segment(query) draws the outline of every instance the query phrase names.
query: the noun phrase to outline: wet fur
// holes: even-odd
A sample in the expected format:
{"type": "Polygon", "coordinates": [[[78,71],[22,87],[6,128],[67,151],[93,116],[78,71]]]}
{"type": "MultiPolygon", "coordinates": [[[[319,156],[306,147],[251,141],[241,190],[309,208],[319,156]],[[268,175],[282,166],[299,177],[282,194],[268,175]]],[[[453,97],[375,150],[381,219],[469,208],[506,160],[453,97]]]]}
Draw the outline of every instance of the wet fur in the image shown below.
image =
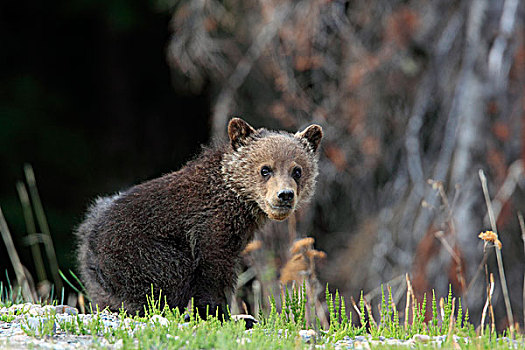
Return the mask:
{"type": "Polygon", "coordinates": [[[236,283],[239,254],[253,237],[254,232],[269,218],[285,219],[290,213],[274,213],[265,203],[283,184],[290,185],[289,168],[297,163],[304,169],[301,181],[295,182],[296,199],[294,208],[308,201],[313,194],[317,167],[316,150],[322,135],[320,127],[297,134],[270,131],[263,129],[255,130],[240,119],[233,119],[229,126],[230,143],[205,149],[198,158],[190,162],[180,170],[133,187],[126,191],[110,197],[98,199],[89,209],[84,222],[75,230],[79,240],[79,265],[81,278],[93,303],[116,311],[123,306],[129,313],[143,312],[147,294],[151,295],[151,285],[157,297],[161,289],[169,306],[183,310],[191,298],[203,314],[208,306],[211,313],[218,308],[222,314],[226,303],[226,294],[231,292],[236,283]],[[271,164],[276,170],[275,176],[266,181],[259,176],[261,164],[271,164]],[[307,131],[314,135],[305,136],[307,131]]]}

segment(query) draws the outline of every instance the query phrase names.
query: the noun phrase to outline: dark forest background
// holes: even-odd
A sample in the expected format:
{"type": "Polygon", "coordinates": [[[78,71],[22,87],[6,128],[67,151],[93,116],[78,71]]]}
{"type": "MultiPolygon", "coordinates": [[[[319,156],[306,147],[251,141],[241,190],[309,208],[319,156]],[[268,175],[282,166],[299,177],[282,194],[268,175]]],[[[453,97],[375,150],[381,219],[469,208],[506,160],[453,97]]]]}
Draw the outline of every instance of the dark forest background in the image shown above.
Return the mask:
{"type": "MultiPolygon", "coordinates": [[[[405,272],[410,274],[417,298],[434,288],[443,296],[451,283],[454,295],[462,297],[477,320],[485,299],[485,275],[477,273],[485,255],[490,270],[498,278],[493,246],[485,249],[477,234],[491,228],[478,174],[481,168],[486,174],[498,225],[511,303],[516,322],[522,322],[525,259],[517,213],[525,211],[525,181],[522,163],[525,157],[525,6],[518,0],[426,1],[219,1],[213,0],[183,1],[94,1],[74,0],[66,2],[3,2],[0,7],[0,204],[23,264],[34,274],[30,248],[25,243],[26,227],[15,184],[24,178],[24,163],[32,164],[62,271],[75,270],[75,243],[71,233],[89,203],[98,195],[109,194],[180,167],[214,137],[223,137],[229,116],[240,115],[257,127],[283,128],[293,131],[315,122],[323,126],[325,133],[321,153],[318,191],[311,205],[287,223],[270,225],[258,237],[267,255],[247,262],[274,267],[276,280],[289,257],[289,238],[314,237],[316,248],[327,253],[318,261],[316,278],[348,296],[370,291],[389,281],[396,295],[403,293],[405,272]]],[[[494,299],[499,327],[505,327],[505,309],[498,279],[494,299]]],[[[0,271],[14,275],[5,247],[0,244],[0,271]]]]}
{"type": "MultiPolygon", "coordinates": [[[[96,196],[112,193],[142,181],[176,169],[199,150],[200,144],[208,141],[209,97],[206,91],[195,93],[174,90],[165,52],[170,33],[169,26],[170,12],[157,9],[154,2],[134,1],[76,1],[66,2],[52,1],[47,3],[10,2],[1,4],[0,17],[1,66],[0,81],[0,191],[0,203],[19,246],[23,247],[21,233],[25,232],[25,225],[15,185],[16,181],[24,179],[23,166],[27,162],[33,166],[58,253],[59,265],[66,270],[74,267],[74,241],[71,235],[72,228],[79,223],[87,206],[96,196]]],[[[3,243],[0,249],[2,267],[10,266],[3,243]]],[[[30,268],[30,251],[20,248],[20,253],[30,268]]]]}

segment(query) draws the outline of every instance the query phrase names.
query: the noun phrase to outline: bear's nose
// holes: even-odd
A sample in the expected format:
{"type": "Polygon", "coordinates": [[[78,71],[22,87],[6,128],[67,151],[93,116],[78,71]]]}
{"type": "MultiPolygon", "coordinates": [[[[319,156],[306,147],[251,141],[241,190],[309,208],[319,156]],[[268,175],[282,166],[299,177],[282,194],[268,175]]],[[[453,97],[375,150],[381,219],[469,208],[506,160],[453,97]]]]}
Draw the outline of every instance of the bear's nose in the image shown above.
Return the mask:
{"type": "Polygon", "coordinates": [[[277,196],[281,202],[289,202],[293,200],[294,196],[294,191],[292,190],[282,190],[278,192],[277,196]]]}

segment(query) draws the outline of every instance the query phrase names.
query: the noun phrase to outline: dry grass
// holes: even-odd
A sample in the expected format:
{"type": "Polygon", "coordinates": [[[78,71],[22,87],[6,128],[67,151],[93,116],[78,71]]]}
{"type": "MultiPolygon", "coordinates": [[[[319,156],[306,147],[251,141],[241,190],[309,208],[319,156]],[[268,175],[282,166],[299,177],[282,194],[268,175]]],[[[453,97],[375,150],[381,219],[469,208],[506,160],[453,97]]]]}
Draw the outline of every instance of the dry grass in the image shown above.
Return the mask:
{"type": "Polygon", "coordinates": [[[0,207],[0,232],[6,246],[11,263],[15,271],[16,277],[18,284],[21,288],[22,295],[25,300],[32,301],[36,300],[34,290],[35,289],[30,287],[29,278],[25,271],[27,271],[21,262],[18,254],[12,239],[12,237],[6,221],[0,207]]]}
{"type": "MultiPolygon", "coordinates": [[[[502,257],[501,253],[501,249],[495,249],[498,267],[501,286],[504,298],[511,338],[514,333],[514,319],[511,306],[506,280],[502,257]]],[[[496,237],[494,239],[494,243],[499,241],[497,232],[496,221],[494,213],[491,202],[490,196],[488,190],[487,181],[485,176],[483,170],[479,169],[479,174],[486,203],[491,225],[496,237]]]]}
{"type": "MultiPolygon", "coordinates": [[[[524,246],[524,255],[525,253],[525,225],[524,221],[523,216],[520,211],[519,213],[518,211],[518,218],[520,226],[522,237],[523,242],[524,246]]],[[[525,273],[524,271],[523,294],[523,305],[522,303],[523,311],[523,315],[524,329],[525,327],[525,273]]]]}

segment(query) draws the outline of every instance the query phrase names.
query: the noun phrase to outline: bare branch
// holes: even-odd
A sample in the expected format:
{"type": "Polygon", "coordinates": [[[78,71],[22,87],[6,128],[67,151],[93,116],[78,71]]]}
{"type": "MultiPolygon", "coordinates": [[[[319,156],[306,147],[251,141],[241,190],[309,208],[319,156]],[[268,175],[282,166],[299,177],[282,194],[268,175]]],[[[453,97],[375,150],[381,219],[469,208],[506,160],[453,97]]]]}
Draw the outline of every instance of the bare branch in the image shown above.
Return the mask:
{"type": "MultiPolygon", "coordinates": [[[[278,32],[282,24],[288,16],[292,8],[288,2],[285,3],[274,10],[271,18],[268,22],[262,29],[246,53],[238,63],[234,71],[228,79],[223,87],[221,92],[218,96],[214,108],[212,123],[212,134],[216,136],[223,135],[233,99],[235,93],[244,81],[258,58],[266,47],[278,32]]],[[[303,2],[300,2],[294,6],[298,6],[303,2]]]]}

